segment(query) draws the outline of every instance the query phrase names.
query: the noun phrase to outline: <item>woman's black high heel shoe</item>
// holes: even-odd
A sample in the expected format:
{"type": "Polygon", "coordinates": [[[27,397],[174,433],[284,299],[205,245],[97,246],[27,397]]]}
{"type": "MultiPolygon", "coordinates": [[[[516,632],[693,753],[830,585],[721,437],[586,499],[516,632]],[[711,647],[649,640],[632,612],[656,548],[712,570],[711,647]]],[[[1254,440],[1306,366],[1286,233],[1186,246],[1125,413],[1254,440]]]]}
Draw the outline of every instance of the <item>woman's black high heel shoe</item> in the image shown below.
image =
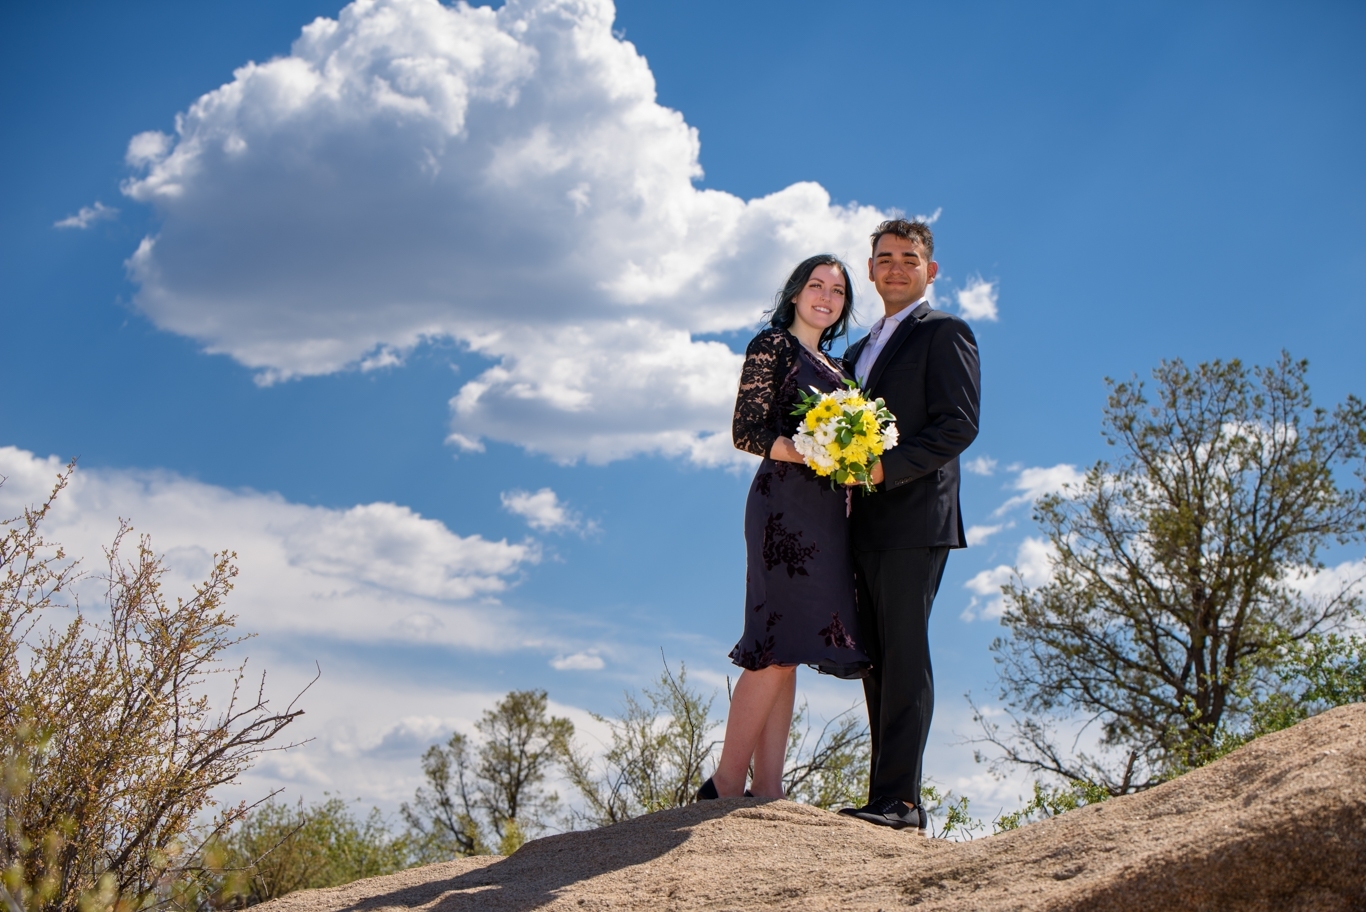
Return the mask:
{"type": "Polygon", "coordinates": [[[709,777],[702,785],[697,792],[695,799],[696,801],[707,800],[714,800],[720,797],[712,779],[709,777]]]}

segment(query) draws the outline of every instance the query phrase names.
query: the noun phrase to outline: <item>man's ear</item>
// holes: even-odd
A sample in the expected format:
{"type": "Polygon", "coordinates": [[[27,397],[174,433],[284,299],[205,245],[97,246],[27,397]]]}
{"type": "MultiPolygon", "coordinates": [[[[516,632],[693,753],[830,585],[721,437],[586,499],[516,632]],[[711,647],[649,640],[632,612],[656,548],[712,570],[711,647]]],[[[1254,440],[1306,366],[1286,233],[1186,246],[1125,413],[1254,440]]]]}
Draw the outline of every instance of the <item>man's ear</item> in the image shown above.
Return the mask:
{"type": "Polygon", "coordinates": [[[938,269],[938,265],[936,261],[931,260],[927,267],[927,278],[929,283],[932,283],[936,278],[938,269]]]}
{"type": "Polygon", "coordinates": [[[869,281],[874,281],[873,267],[874,261],[871,255],[868,261],[868,277],[869,281]]]}

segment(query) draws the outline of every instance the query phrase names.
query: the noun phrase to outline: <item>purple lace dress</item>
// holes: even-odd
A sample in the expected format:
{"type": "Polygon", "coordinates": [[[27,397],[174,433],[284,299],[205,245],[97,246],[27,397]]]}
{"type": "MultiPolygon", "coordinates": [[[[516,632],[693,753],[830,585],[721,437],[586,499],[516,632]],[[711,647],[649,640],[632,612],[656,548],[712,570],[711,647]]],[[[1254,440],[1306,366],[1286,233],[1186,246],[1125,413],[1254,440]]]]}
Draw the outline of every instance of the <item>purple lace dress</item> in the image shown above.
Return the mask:
{"type": "Polygon", "coordinates": [[[826,393],[842,386],[843,376],[806,351],[788,331],[770,327],[759,333],[747,347],[733,422],[733,441],[738,448],[764,457],[749,488],[745,516],[747,575],[744,634],[729,655],[735,664],[754,671],[770,665],[808,664],[841,677],[861,677],[870,664],[859,644],[853,567],[848,544],[847,495],[804,465],[767,459],[776,438],[794,434],[800,418],[791,414],[798,401],[798,392],[814,387],[826,393]]]}

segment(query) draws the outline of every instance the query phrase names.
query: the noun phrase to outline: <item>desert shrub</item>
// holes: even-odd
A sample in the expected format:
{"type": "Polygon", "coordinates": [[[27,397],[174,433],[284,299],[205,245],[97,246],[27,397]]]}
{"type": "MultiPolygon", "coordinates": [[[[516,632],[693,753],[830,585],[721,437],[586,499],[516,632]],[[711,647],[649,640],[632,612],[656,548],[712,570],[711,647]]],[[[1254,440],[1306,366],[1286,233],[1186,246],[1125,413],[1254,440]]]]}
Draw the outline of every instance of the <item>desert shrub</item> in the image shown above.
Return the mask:
{"type": "Polygon", "coordinates": [[[270,800],[251,810],[232,829],[215,833],[202,848],[199,877],[185,892],[182,905],[211,909],[242,908],[282,896],[296,890],[336,886],[401,870],[424,860],[410,835],[393,835],[378,809],[372,808],[366,816],[353,815],[344,800],[334,797],[306,806],[301,802],[293,806],[270,800]]]}
{"type": "MultiPolygon", "coordinates": [[[[245,666],[224,667],[222,652],[243,639],[223,605],[237,571],[230,553],[217,553],[207,579],[185,597],[170,598],[161,588],[165,567],[144,536],[125,558],[131,527],[124,522],[107,551],[104,601],[97,612],[80,606],[72,589],[81,576],[80,563],[43,537],[40,528],[75,468],[71,466],[61,475],[46,502],[0,524],[0,840],[4,898],[11,908],[40,912],[104,912],[113,908],[133,910],[170,897],[161,895],[179,872],[197,864],[199,846],[191,835],[196,819],[214,806],[212,791],[234,779],[301,711],[272,711],[261,687],[244,689],[245,666]],[[232,674],[227,701],[216,711],[203,690],[208,674],[232,674]],[[54,626],[49,619],[63,610],[75,613],[65,626],[54,626]]],[[[232,823],[244,808],[222,810],[210,832],[232,823]]]]}
{"type": "Polygon", "coordinates": [[[1366,637],[1333,633],[1325,635],[1314,634],[1297,641],[1289,639],[1277,648],[1277,660],[1239,690],[1247,706],[1235,722],[1203,740],[1204,750],[1187,752],[1191,758],[1189,766],[1177,768],[1177,772],[1213,761],[1260,736],[1285,729],[1323,711],[1339,706],[1366,701],[1366,637]]]}
{"type": "Polygon", "coordinates": [[[1014,811],[1000,814],[994,822],[994,832],[1002,832],[1018,828],[1028,823],[1057,816],[1067,811],[1106,800],[1111,794],[1103,787],[1093,783],[1072,783],[1062,786],[1051,787],[1036,780],[1033,784],[1033,795],[1023,806],[1014,811]]]}

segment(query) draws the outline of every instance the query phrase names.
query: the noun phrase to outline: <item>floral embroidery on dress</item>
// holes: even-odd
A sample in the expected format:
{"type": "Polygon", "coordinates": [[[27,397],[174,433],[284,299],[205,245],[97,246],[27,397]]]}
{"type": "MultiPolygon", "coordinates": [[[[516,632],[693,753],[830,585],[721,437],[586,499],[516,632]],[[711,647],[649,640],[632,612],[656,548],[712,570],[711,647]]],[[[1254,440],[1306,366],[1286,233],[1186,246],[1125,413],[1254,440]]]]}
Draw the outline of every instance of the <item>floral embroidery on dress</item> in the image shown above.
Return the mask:
{"type": "Polygon", "coordinates": [[[771,570],[780,564],[785,564],[788,576],[809,575],[804,564],[817,553],[818,549],[814,543],[806,546],[801,545],[801,531],[790,531],[784,527],[780,521],[784,514],[776,513],[769,516],[765,527],[762,548],[762,555],[767,569],[771,570]]]}
{"type": "Polygon", "coordinates": [[[733,662],[743,668],[751,670],[759,670],[774,663],[773,650],[775,643],[775,637],[770,635],[763,640],[755,639],[752,647],[742,649],[739,644],[732,650],[729,656],[733,662]]]}
{"type": "Polygon", "coordinates": [[[843,624],[837,613],[831,615],[831,624],[817,632],[823,637],[826,645],[841,648],[856,648],[855,642],[843,624]]]}
{"type": "Polygon", "coordinates": [[[776,623],[777,623],[782,619],[783,615],[777,612],[770,612],[766,622],[765,631],[770,631],[776,623]]]}

